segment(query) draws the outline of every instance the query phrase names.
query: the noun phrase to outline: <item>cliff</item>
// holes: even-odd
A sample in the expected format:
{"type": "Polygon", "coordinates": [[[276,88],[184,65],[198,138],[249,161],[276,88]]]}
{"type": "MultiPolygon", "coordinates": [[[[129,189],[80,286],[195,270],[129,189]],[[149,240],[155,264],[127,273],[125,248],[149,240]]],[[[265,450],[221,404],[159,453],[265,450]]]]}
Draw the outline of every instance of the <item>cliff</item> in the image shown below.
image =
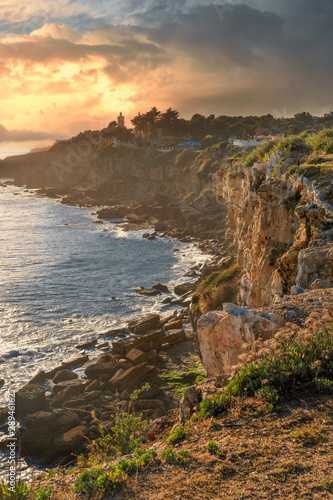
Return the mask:
{"type": "Polygon", "coordinates": [[[333,275],[332,259],[333,255],[333,218],[332,206],[325,201],[319,189],[306,178],[290,173],[291,163],[287,162],[279,166],[281,158],[279,153],[273,153],[267,162],[256,162],[251,168],[238,161],[230,160],[224,162],[220,170],[214,177],[214,189],[218,199],[228,204],[228,227],[226,238],[236,247],[238,263],[243,272],[239,288],[239,301],[241,305],[260,307],[269,305],[274,298],[289,294],[293,285],[307,289],[316,278],[332,281],[333,275]]]}

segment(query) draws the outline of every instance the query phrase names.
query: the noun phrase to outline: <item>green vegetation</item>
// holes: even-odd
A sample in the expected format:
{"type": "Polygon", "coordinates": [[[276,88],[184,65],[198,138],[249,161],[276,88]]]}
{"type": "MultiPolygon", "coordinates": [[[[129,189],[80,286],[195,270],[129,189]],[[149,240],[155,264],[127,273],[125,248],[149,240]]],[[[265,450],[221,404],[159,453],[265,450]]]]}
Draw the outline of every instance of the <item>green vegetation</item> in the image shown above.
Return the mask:
{"type": "Polygon", "coordinates": [[[269,157],[273,152],[278,151],[282,154],[280,164],[289,159],[294,159],[295,165],[290,169],[290,174],[304,175],[310,177],[314,175],[323,168],[329,166],[332,168],[333,159],[324,155],[333,155],[333,129],[323,129],[318,134],[314,131],[304,132],[297,136],[292,136],[276,141],[267,142],[258,147],[245,158],[244,164],[250,168],[254,163],[259,161],[263,162],[267,161],[269,157]]]}
{"type": "Polygon", "coordinates": [[[17,482],[14,492],[10,489],[8,484],[0,483],[0,500],[50,500],[53,487],[50,484],[46,487],[41,487],[33,492],[32,489],[29,490],[26,484],[21,482],[17,482]]]}
{"type": "Polygon", "coordinates": [[[184,393],[187,388],[202,381],[206,379],[206,372],[201,362],[198,357],[198,360],[194,367],[187,370],[181,372],[177,371],[171,371],[160,375],[159,379],[163,387],[167,386],[171,388],[171,393],[175,399],[180,400],[184,393]]]}
{"type": "Polygon", "coordinates": [[[188,462],[190,458],[190,455],[188,451],[182,449],[177,452],[173,449],[172,448],[168,448],[162,452],[161,457],[164,460],[169,464],[174,463],[183,464],[188,462]]]}
{"type": "Polygon", "coordinates": [[[170,444],[176,444],[180,442],[190,435],[190,428],[188,425],[181,424],[181,425],[176,427],[167,433],[167,438],[168,436],[167,442],[170,444]]]}
{"type": "Polygon", "coordinates": [[[237,302],[237,283],[241,274],[241,271],[238,265],[234,263],[234,259],[232,256],[221,268],[219,271],[215,271],[209,275],[199,284],[195,293],[192,298],[191,307],[192,311],[194,312],[199,310],[206,313],[210,310],[218,310],[222,308],[223,303],[228,302],[234,303],[237,302]]]}
{"type": "Polygon", "coordinates": [[[257,396],[266,401],[270,409],[277,408],[280,400],[296,387],[312,384],[316,389],[319,385],[323,389],[331,390],[333,378],[333,329],[319,333],[310,339],[297,340],[288,345],[282,344],[275,354],[264,361],[245,366],[241,368],[223,392],[218,393],[212,398],[206,399],[201,405],[199,415],[204,417],[215,416],[227,410],[235,396],[257,396]]]}

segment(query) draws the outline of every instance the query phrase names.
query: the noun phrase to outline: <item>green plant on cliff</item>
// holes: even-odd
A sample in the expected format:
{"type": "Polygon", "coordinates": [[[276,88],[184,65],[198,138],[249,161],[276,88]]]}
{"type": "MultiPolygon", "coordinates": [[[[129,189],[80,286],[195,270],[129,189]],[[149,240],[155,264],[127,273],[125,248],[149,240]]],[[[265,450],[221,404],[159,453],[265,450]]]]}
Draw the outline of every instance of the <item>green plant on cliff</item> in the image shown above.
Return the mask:
{"type": "Polygon", "coordinates": [[[228,267],[212,273],[208,276],[199,284],[195,293],[192,298],[192,302],[191,307],[193,312],[199,310],[206,313],[210,310],[220,309],[225,302],[237,302],[237,285],[241,272],[239,267],[232,259],[227,263],[228,267]]]}
{"type": "Polygon", "coordinates": [[[294,341],[289,344],[282,344],[273,355],[262,361],[243,366],[228,385],[225,390],[206,400],[202,403],[199,415],[204,416],[214,416],[226,410],[230,405],[234,397],[257,396],[266,401],[271,409],[278,407],[280,399],[295,389],[304,386],[311,386],[317,390],[321,387],[321,392],[329,393],[333,385],[333,326],[329,329],[319,333],[312,337],[294,341]]]}

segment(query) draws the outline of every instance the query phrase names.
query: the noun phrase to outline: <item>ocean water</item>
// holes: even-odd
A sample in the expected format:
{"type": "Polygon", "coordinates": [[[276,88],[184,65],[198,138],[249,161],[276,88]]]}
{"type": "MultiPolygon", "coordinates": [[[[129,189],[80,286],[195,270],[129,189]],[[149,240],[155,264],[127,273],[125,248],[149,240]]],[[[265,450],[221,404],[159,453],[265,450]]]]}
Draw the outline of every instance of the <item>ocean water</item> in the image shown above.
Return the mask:
{"type": "Polygon", "coordinates": [[[111,223],[95,224],[94,209],[69,207],[61,204],[56,200],[41,198],[14,186],[0,187],[0,376],[5,382],[0,391],[0,406],[6,403],[8,389],[17,390],[40,370],[48,370],[77,355],[76,345],[94,338],[105,339],[105,333],[112,328],[125,325],[129,320],[153,312],[172,311],[173,307],[161,303],[165,296],[149,297],[140,296],[134,292],[140,286],[151,286],[159,282],[166,284],[172,289],[175,284],[188,280],[182,276],[192,266],[207,261],[207,256],[203,255],[195,245],[182,243],[161,237],[151,242],[142,238],[143,231],[126,232],[111,223]]]}

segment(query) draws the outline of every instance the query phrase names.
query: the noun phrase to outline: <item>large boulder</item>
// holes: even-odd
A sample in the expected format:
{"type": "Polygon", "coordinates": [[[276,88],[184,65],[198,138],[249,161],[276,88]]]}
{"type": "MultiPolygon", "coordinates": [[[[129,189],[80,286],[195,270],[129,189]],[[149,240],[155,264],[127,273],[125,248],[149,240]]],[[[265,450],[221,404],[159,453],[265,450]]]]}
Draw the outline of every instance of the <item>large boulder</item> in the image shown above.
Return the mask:
{"type": "Polygon", "coordinates": [[[174,293],[177,295],[181,296],[189,292],[190,292],[194,291],[196,287],[196,283],[191,282],[187,282],[175,286],[174,289],[174,293]]]}
{"type": "Polygon", "coordinates": [[[62,406],[62,404],[76,396],[82,393],[84,389],[84,387],[81,381],[77,380],[78,381],[70,381],[70,384],[69,384],[65,382],[62,384],[67,384],[64,389],[61,390],[56,394],[52,397],[50,405],[54,407],[58,407],[62,406]]]}
{"type": "Polygon", "coordinates": [[[47,407],[47,403],[45,395],[45,389],[39,385],[31,384],[27,384],[16,393],[16,411],[18,416],[22,416],[42,410],[45,410],[47,407]]]}
{"type": "Polygon", "coordinates": [[[159,327],[161,323],[160,315],[156,314],[152,314],[142,318],[132,321],[128,324],[128,326],[135,334],[144,334],[159,327]]]}
{"type": "Polygon", "coordinates": [[[57,418],[55,414],[51,412],[41,411],[35,413],[27,415],[26,418],[26,424],[29,429],[36,428],[41,428],[45,427],[49,429],[53,429],[58,426],[57,425],[57,418]]]}
{"type": "Polygon", "coordinates": [[[238,356],[244,352],[244,344],[253,345],[256,339],[261,338],[264,340],[272,338],[277,331],[283,324],[283,320],[275,315],[228,304],[224,311],[210,312],[199,319],[198,324],[198,338],[199,348],[203,364],[207,372],[207,377],[213,377],[221,374],[227,378],[231,375],[231,367],[237,363],[238,356]]]}
{"type": "Polygon", "coordinates": [[[100,358],[97,362],[88,366],[85,371],[86,376],[90,379],[99,379],[103,375],[108,375],[108,378],[111,378],[118,369],[119,368],[117,360],[107,355],[100,358]]]}
{"type": "Polygon", "coordinates": [[[22,433],[20,440],[20,451],[22,456],[38,456],[46,454],[52,445],[53,437],[48,426],[43,427],[38,427],[30,429],[22,433]]]}
{"type": "Polygon", "coordinates": [[[78,377],[78,375],[69,369],[64,368],[66,369],[60,370],[58,371],[53,379],[53,383],[57,384],[60,382],[68,381],[77,379],[78,377]]]}
{"type": "Polygon", "coordinates": [[[111,380],[111,382],[116,388],[121,389],[132,386],[137,385],[148,377],[156,373],[156,369],[146,363],[142,363],[142,364],[135,366],[124,371],[120,369],[111,380]]]}
{"type": "Polygon", "coordinates": [[[71,429],[63,434],[62,436],[58,437],[54,440],[54,445],[55,449],[61,453],[67,453],[72,451],[77,453],[83,450],[86,444],[88,444],[87,434],[89,433],[88,427],[84,425],[80,425],[71,429]]]}

